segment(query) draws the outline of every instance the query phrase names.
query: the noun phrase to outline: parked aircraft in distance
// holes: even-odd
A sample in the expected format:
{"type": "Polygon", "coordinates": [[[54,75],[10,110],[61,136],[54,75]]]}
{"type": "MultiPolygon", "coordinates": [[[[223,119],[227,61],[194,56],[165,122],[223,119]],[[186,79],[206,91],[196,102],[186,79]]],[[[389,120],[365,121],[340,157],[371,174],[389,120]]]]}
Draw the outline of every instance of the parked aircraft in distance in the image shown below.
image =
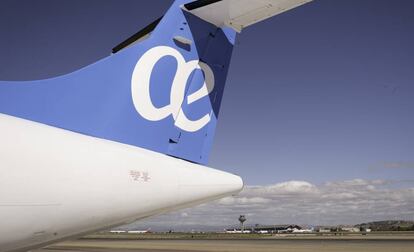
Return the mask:
{"type": "Polygon", "coordinates": [[[310,0],[177,0],[163,17],[158,19],[130,38],[113,49],[112,55],[89,66],[69,74],[49,79],[23,82],[0,81],[0,252],[21,251],[37,248],[62,240],[117,226],[166,212],[192,206],[238,193],[243,187],[242,179],[238,176],[206,167],[217,123],[224,87],[237,32],[250,25],[303,4],[310,0]]]}
{"type": "Polygon", "coordinates": [[[226,230],[225,233],[232,234],[243,234],[241,233],[245,234],[249,234],[253,232],[250,230],[242,230],[234,229],[232,230],[226,230]]]}
{"type": "Polygon", "coordinates": [[[148,230],[134,230],[128,231],[128,234],[142,234],[151,233],[151,229],[146,229],[148,230]]]}

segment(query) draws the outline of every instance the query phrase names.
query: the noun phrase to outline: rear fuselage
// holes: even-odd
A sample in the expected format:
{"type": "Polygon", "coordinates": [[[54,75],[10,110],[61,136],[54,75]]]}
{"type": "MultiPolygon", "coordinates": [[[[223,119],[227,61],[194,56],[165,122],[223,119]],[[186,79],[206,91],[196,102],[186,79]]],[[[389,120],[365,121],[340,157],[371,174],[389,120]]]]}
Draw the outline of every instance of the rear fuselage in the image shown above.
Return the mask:
{"type": "Polygon", "coordinates": [[[0,251],[22,251],[58,240],[131,222],[146,217],[212,200],[239,192],[242,188],[242,180],[237,176],[208,168],[178,159],[139,148],[87,136],[25,120],[0,114],[0,220],[0,251]]]}

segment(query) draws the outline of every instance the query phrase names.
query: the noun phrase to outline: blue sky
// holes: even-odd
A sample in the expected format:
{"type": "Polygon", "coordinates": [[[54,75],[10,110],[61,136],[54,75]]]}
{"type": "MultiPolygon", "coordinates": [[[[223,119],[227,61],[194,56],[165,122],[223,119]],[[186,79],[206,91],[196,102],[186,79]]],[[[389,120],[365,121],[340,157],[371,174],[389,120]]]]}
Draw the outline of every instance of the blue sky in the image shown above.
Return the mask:
{"type": "Polygon", "coordinates": [[[414,19],[410,13],[414,8],[410,1],[348,1],[318,1],[245,30],[240,36],[239,45],[235,50],[212,160],[213,165],[231,168],[235,171],[241,170],[248,183],[259,184],[295,179],[302,179],[318,183],[330,180],[361,178],[377,179],[382,178],[400,179],[409,177],[413,179],[414,169],[384,169],[384,163],[410,163],[413,167],[414,149],[414,71],[414,51],[411,47],[414,43],[414,19]]]}
{"type": "MultiPolygon", "coordinates": [[[[382,194],[384,202],[397,205],[380,216],[370,216],[370,211],[345,217],[340,222],[359,219],[406,218],[414,214],[414,130],[414,15],[414,2],[409,0],[319,0],[246,29],[239,37],[234,51],[214,146],[209,166],[240,174],[248,186],[260,186],[260,190],[250,188],[233,201],[248,205],[237,212],[260,215],[257,209],[270,209],[283,201],[268,192],[281,193],[295,198],[312,199],[303,209],[316,209],[326,203],[317,200],[336,188],[352,202],[378,201],[382,194]],[[351,198],[364,195],[376,195],[374,199],[351,198]],[[394,194],[402,199],[399,206],[394,200],[394,194]]],[[[110,54],[112,47],[163,14],[172,2],[167,0],[138,1],[132,0],[116,1],[78,0],[64,1],[42,0],[2,0],[0,4],[0,80],[20,80],[39,79],[66,73],[87,65],[110,54]]],[[[206,210],[176,213],[185,220],[206,210]]],[[[295,217],[280,219],[275,215],[273,222],[285,220],[296,221],[295,217]]],[[[338,213],[333,210],[325,214],[334,220],[338,213]]],[[[315,219],[315,215],[310,214],[302,223],[315,219]]],[[[334,221],[320,219],[321,223],[334,221]]],[[[204,206],[208,211],[213,206],[204,206]]],[[[285,204],[295,204],[294,200],[285,204]]],[[[261,217],[253,217],[259,222],[261,217]]]]}

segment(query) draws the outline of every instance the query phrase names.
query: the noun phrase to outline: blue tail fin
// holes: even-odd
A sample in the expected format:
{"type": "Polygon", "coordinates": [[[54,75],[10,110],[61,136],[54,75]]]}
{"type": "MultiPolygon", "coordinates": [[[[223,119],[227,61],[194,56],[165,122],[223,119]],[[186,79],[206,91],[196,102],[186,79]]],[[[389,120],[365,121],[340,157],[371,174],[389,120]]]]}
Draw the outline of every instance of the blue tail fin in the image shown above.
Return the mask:
{"type": "Polygon", "coordinates": [[[217,123],[225,83],[236,34],[234,29],[218,27],[184,10],[183,5],[194,1],[180,0],[174,3],[165,16],[114,49],[114,54],[96,63],[70,74],[50,79],[26,82],[0,82],[0,113],[6,114],[96,137],[141,147],[201,164],[207,163],[217,123]]]}
{"type": "Polygon", "coordinates": [[[6,114],[97,137],[148,149],[194,162],[203,164],[207,163],[217,122],[228,69],[237,31],[265,19],[301,5],[312,0],[263,0],[259,1],[243,0],[176,0],[163,18],[159,19],[115,48],[111,56],[96,63],[70,74],[46,80],[23,82],[0,82],[0,113],[6,114]]]}

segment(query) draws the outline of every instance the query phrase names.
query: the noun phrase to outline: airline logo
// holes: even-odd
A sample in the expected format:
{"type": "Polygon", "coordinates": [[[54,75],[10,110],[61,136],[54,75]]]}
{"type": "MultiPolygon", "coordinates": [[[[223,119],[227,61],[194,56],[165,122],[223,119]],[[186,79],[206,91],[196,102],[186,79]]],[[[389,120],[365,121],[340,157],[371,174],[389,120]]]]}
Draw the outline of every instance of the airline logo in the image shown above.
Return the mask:
{"type": "Polygon", "coordinates": [[[204,127],[210,122],[213,111],[210,111],[200,118],[196,120],[190,120],[186,115],[182,109],[182,105],[185,99],[188,105],[189,105],[207,96],[213,91],[215,83],[214,73],[208,65],[197,60],[187,62],[179,51],[173,48],[165,46],[158,46],[147,51],[139,60],[134,69],[131,82],[132,97],[135,108],[140,115],[144,118],[151,121],[160,121],[172,115],[175,121],[175,126],[187,132],[196,132],[204,127]],[[173,56],[177,61],[177,70],[171,87],[170,96],[170,104],[159,108],[154,106],[150,93],[150,83],[151,75],[155,66],[159,60],[167,56],[173,56]],[[186,96],[186,85],[192,73],[197,70],[203,70],[205,79],[201,88],[193,93],[186,96]]]}

